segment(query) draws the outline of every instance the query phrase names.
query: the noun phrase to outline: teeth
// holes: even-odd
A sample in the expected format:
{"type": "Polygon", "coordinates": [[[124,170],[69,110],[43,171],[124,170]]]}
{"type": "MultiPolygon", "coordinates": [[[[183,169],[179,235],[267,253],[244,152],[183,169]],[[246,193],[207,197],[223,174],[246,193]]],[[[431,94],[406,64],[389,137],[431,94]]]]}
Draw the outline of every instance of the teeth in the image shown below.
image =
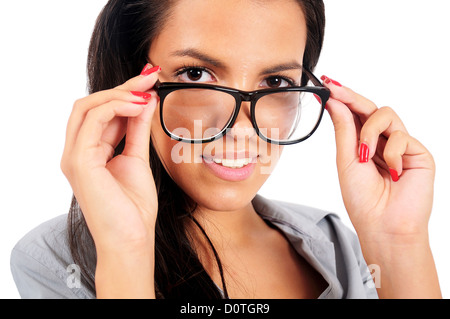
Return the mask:
{"type": "Polygon", "coordinates": [[[218,164],[223,164],[221,165],[226,167],[233,168],[241,168],[244,166],[248,165],[251,161],[251,159],[247,158],[239,159],[233,160],[235,159],[226,159],[214,158],[214,162],[218,164]]]}

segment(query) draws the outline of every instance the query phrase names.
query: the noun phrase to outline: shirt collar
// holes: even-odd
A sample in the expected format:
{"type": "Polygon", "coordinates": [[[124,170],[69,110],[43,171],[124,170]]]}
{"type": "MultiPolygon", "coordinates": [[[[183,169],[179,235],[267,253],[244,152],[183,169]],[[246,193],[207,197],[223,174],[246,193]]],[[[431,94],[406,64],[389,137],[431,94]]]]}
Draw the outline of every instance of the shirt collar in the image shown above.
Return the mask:
{"type": "Polygon", "coordinates": [[[337,278],[335,250],[334,244],[325,234],[318,224],[325,218],[332,213],[301,205],[269,200],[260,195],[256,195],[252,202],[255,210],[263,219],[271,223],[282,231],[291,244],[302,257],[323,276],[325,280],[330,284],[325,292],[328,298],[340,298],[343,294],[343,289],[337,278]]]}

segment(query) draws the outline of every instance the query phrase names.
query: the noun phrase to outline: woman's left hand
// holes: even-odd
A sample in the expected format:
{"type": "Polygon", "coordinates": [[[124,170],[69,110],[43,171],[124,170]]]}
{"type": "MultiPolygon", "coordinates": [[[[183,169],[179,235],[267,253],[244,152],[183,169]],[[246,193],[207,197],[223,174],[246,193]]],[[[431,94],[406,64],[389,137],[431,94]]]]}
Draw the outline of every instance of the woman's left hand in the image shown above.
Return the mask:
{"type": "Polygon", "coordinates": [[[335,127],[338,172],[342,195],[346,209],[358,235],[363,253],[367,264],[376,264],[380,270],[381,283],[377,283],[379,298],[441,298],[438,276],[429,244],[428,225],[432,207],[435,170],[434,160],[430,153],[419,141],[409,135],[404,125],[396,113],[389,107],[379,108],[372,102],[335,81],[323,76],[324,84],[332,93],[326,106],[335,127]]]}
{"type": "Polygon", "coordinates": [[[427,236],[428,222],[432,208],[435,167],[432,155],[419,141],[409,135],[407,130],[397,114],[389,107],[378,108],[375,104],[348,88],[342,86],[337,82],[326,77],[322,77],[325,86],[331,90],[331,96],[326,106],[335,127],[337,150],[337,165],[343,200],[351,220],[361,240],[388,240],[419,239],[427,236]]]}
{"type": "Polygon", "coordinates": [[[335,127],[338,175],[345,206],[359,238],[363,254],[367,264],[375,264],[380,271],[377,287],[379,298],[441,298],[438,276],[429,244],[428,223],[432,207],[435,170],[435,165],[432,155],[419,141],[409,135],[404,125],[396,113],[389,107],[379,108],[372,102],[327,77],[322,77],[325,86],[331,90],[331,96],[327,104],[327,109],[335,127]]]}

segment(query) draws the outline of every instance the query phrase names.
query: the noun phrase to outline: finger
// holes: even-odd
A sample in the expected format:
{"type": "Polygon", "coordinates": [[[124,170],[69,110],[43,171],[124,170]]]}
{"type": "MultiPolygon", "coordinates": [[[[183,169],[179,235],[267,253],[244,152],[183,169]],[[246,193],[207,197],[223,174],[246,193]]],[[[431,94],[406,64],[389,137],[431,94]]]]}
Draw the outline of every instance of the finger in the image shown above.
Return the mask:
{"type": "Polygon", "coordinates": [[[74,103],[73,109],[68,121],[66,132],[66,139],[65,152],[70,153],[71,149],[75,143],[77,137],[80,129],[85,119],[86,115],[90,110],[108,102],[115,101],[142,103],[146,102],[145,96],[134,94],[139,92],[117,89],[111,89],[92,94],[82,99],[78,100],[74,103]]]}
{"type": "Polygon", "coordinates": [[[387,141],[383,156],[386,163],[389,168],[390,173],[393,181],[397,182],[403,171],[403,156],[407,151],[409,143],[408,135],[401,131],[395,131],[387,141]]]}
{"type": "Polygon", "coordinates": [[[123,155],[128,156],[137,157],[142,159],[147,162],[149,161],[149,150],[150,140],[151,124],[152,120],[158,101],[158,99],[155,92],[153,91],[152,98],[149,102],[148,106],[144,109],[142,113],[135,117],[128,118],[128,123],[126,137],[126,141],[124,150],[122,153],[123,155]]]}
{"type": "Polygon", "coordinates": [[[130,79],[128,81],[117,87],[118,89],[136,91],[145,92],[151,90],[158,79],[161,69],[159,66],[154,67],[150,64],[147,64],[144,69],[140,75],[130,79]]]}
{"type": "Polygon", "coordinates": [[[338,166],[345,166],[356,159],[358,156],[358,146],[359,142],[357,126],[356,125],[354,115],[346,105],[339,101],[333,98],[330,98],[327,103],[327,110],[330,115],[334,126],[336,142],[337,162],[338,166]]]}
{"type": "Polygon", "coordinates": [[[92,148],[96,148],[102,144],[102,136],[108,123],[117,117],[135,117],[142,113],[145,106],[135,104],[130,102],[116,101],[112,101],[90,110],[87,114],[84,122],[81,127],[75,143],[77,148],[82,152],[85,150],[92,148]]]}
{"type": "Polygon", "coordinates": [[[70,147],[74,144],[80,128],[84,120],[85,115],[90,109],[109,102],[113,100],[119,100],[135,102],[145,102],[145,96],[133,94],[137,93],[149,91],[155,84],[161,71],[161,67],[153,67],[149,64],[147,64],[141,74],[129,80],[123,84],[113,89],[97,92],[75,102],[73,110],[68,123],[66,134],[66,147],[70,147]]]}
{"type": "Polygon", "coordinates": [[[434,169],[434,162],[429,152],[420,142],[403,131],[393,131],[386,143],[383,155],[385,161],[389,169],[393,182],[397,182],[405,170],[412,169],[434,169]]]}
{"type": "MultiPolygon", "coordinates": [[[[125,135],[126,130],[127,126],[127,119],[123,117],[117,117],[111,120],[103,133],[102,137],[102,141],[103,141],[109,145],[113,146],[114,150],[125,135]]],[[[132,103],[145,106],[149,104],[150,99],[152,95],[149,93],[130,91],[135,96],[141,97],[146,101],[132,102],[132,103]]]]}
{"type": "Polygon", "coordinates": [[[325,76],[320,77],[323,81],[323,85],[330,89],[331,93],[331,97],[347,105],[351,111],[357,114],[361,118],[362,124],[378,109],[375,103],[360,95],[355,92],[349,88],[341,85],[340,83],[325,76]]]}
{"type": "Polygon", "coordinates": [[[407,134],[402,131],[396,131],[392,133],[386,144],[384,152],[383,157],[386,163],[389,168],[392,179],[394,182],[398,181],[399,177],[402,173],[403,169],[402,157],[405,153],[407,149],[408,145],[408,138],[407,134]]]}
{"type": "Polygon", "coordinates": [[[127,120],[129,120],[125,117],[117,117],[115,118],[109,122],[104,131],[101,140],[103,141],[109,145],[111,145],[113,149],[115,149],[124,137],[126,133],[127,127],[127,120]]]}
{"type": "Polygon", "coordinates": [[[372,114],[362,126],[360,134],[360,145],[359,150],[360,162],[366,162],[375,155],[378,146],[380,135],[388,138],[393,131],[401,131],[407,133],[406,127],[396,113],[389,107],[382,107],[372,114]]]}

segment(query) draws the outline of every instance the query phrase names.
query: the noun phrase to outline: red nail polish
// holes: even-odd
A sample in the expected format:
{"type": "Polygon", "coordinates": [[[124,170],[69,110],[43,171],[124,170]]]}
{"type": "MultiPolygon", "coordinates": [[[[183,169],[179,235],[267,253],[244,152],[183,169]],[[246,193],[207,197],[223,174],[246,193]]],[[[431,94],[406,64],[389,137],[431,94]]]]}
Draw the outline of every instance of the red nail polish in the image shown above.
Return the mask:
{"type": "Polygon", "coordinates": [[[160,71],[162,69],[158,66],[154,66],[156,67],[149,68],[150,66],[151,65],[147,65],[141,73],[141,75],[146,76],[147,76],[153,73],[160,71]]]}
{"type": "Polygon", "coordinates": [[[331,83],[337,86],[342,87],[342,86],[339,82],[329,78],[327,76],[323,75],[321,78],[321,79],[325,84],[329,84],[331,83]]]}
{"type": "Polygon", "coordinates": [[[135,96],[140,97],[144,99],[149,100],[151,98],[151,94],[143,92],[133,91],[131,91],[131,95],[132,94],[135,96]]]}
{"type": "Polygon", "coordinates": [[[147,63],[142,70],[140,74],[142,75],[144,72],[151,68],[151,64],[149,64],[147,63]]]}
{"type": "Polygon", "coordinates": [[[331,79],[331,82],[335,85],[341,87],[343,86],[338,82],[334,80],[331,79]]]}
{"type": "Polygon", "coordinates": [[[391,175],[391,179],[392,177],[393,182],[397,182],[399,179],[398,173],[395,169],[389,168],[390,173],[391,175]]]}
{"type": "Polygon", "coordinates": [[[140,105],[146,105],[149,103],[147,102],[132,102],[133,104],[140,105]]]}
{"type": "Polygon", "coordinates": [[[325,84],[329,84],[331,81],[328,77],[324,76],[321,77],[321,78],[325,84]]]}
{"type": "Polygon", "coordinates": [[[363,143],[361,143],[360,148],[360,163],[367,163],[369,159],[369,149],[367,144],[363,143]]]}

